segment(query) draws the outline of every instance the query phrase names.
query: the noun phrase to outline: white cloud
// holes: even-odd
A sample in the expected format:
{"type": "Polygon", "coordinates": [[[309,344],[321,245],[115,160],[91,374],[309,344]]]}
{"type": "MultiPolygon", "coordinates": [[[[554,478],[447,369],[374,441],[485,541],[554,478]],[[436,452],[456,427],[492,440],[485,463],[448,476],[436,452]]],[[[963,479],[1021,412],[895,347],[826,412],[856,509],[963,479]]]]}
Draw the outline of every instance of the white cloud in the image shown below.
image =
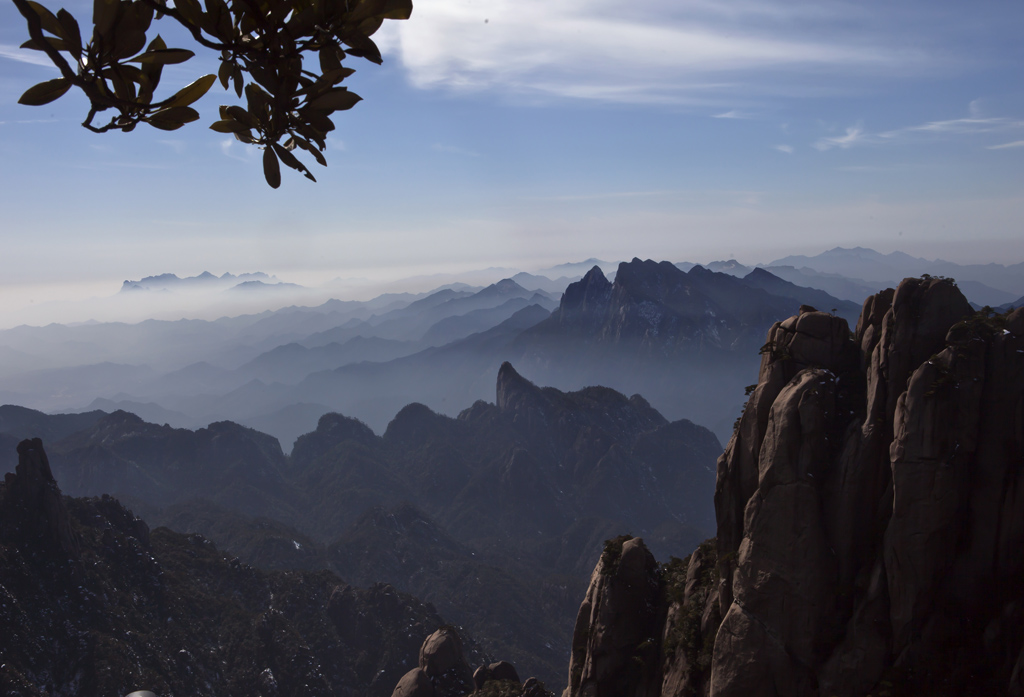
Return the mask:
{"type": "Polygon", "coordinates": [[[794,148],[792,146],[783,144],[773,146],[773,148],[779,151],[787,154],[791,154],[794,152],[794,148]]]}
{"type": "Polygon", "coordinates": [[[719,3],[706,1],[650,0],[640,4],[593,0],[436,0],[418,5],[410,22],[387,22],[376,38],[384,51],[397,53],[415,87],[463,90],[493,90],[634,103],[707,101],[712,94],[720,104],[725,95],[768,89],[753,78],[770,70],[804,75],[904,73],[919,70],[933,59],[914,48],[895,49],[884,37],[867,31],[852,37],[837,28],[835,37],[819,30],[840,15],[858,11],[842,3],[824,3],[826,11],[811,12],[812,5],[799,4],[795,12],[784,2],[719,3]],[[818,31],[809,31],[808,22],[815,20],[818,31]]]}

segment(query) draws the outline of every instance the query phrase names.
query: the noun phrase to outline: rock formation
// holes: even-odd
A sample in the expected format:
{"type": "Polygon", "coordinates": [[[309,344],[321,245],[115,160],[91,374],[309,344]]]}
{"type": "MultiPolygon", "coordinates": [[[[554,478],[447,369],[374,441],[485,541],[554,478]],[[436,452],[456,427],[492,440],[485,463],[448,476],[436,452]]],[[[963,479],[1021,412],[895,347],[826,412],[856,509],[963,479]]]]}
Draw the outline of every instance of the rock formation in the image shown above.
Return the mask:
{"type": "Polygon", "coordinates": [[[663,619],[660,615],[658,566],[654,558],[639,538],[619,539],[609,541],[593,573],[588,593],[581,606],[575,628],[569,670],[569,684],[563,697],[577,694],[598,697],[620,697],[626,695],[657,695],[656,657],[658,646],[657,637],[663,619]]]}
{"type": "Polygon", "coordinates": [[[60,491],[52,474],[47,456],[43,449],[41,439],[22,440],[17,446],[18,462],[15,473],[8,473],[0,490],[0,544],[46,553],[56,552],[75,558],[79,555],[79,542],[73,530],[60,491]]]}
{"type": "Polygon", "coordinates": [[[480,666],[472,672],[464,655],[462,641],[458,632],[452,627],[442,627],[427,637],[420,648],[418,666],[407,673],[400,679],[393,692],[391,697],[461,697],[465,695],[492,695],[496,697],[555,697],[535,678],[530,678],[521,685],[516,668],[506,661],[500,661],[480,666]]]}
{"type": "MultiPolygon", "coordinates": [[[[617,695],[665,695],[855,697],[863,695],[1024,695],[1024,406],[1024,309],[1002,315],[974,313],[951,280],[915,278],[867,299],[854,334],[842,319],[808,308],[769,330],[758,380],[719,464],[715,503],[719,529],[713,554],[709,545],[661,570],[663,621],[661,656],[654,661],[663,681],[655,692],[648,678],[635,679],[617,695]],[[685,565],[687,578],[683,592],[671,596],[685,565]]],[[[598,694],[615,679],[612,674],[588,688],[577,667],[604,661],[598,646],[574,647],[568,696],[598,694]]],[[[577,634],[635,631],[650,619],[584,621],[602,584],[595,574],[577,626],[577,634]]],[[[651,602],[651,592],[637,590],[629,602],[651,602]]]]}

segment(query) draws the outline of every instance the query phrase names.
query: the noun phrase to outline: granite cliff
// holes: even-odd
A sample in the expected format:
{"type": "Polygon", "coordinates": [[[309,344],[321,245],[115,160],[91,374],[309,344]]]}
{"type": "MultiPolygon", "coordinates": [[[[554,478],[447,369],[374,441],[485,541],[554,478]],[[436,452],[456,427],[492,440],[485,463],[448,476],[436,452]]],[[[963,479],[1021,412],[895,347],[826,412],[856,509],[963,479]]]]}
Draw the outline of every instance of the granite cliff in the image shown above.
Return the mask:
{"type": "Polygon", "coordinates": [[[663,695],[858,697],[864,695],[1024,695],[1024,390],[1024,309],[1002,315],[974,312],[951,280],[911,279],[867,299],[854,333],[843,319],[807,307],[769,330],[757,383],[719,463],[715,501],[719,534],[688,557],[658,568],[640,540],[612,541],[594,574],[576,626],[567,697],[579,695],[663,695]]]}

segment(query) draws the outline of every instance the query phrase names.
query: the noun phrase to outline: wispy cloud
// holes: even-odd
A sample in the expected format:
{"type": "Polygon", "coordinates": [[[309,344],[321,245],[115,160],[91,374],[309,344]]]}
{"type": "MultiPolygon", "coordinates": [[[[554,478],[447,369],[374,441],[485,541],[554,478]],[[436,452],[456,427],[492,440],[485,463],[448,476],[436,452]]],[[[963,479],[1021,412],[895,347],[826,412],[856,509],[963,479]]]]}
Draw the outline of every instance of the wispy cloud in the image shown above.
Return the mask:
{"type": "Polygon", "coordinates": [[[729,3],[701,1],[653,0],[638,4],[596,0],[437,0],[418,6],[415,21],[388,23],[378,35],[383,49],[398,54],[413,84],[418,87],[551,94],[565,97],[624,102],[673,101],[683,103],[715,93],[719,105],[727,94],[748,94],[756,87],[768,89],[755,78],[772,70],[795,75],[906,74],[930,67],[937,59],[907,40],[898,45],[911,48],[894,49],[883,20],[855,35],[842,22],[856,6],[834,2],[823,3],[825,11],[811,11],[815,4],[796,3],[803,11],[795,11],[781,0],[729,3]]]}
{"type": "Polygon", "coordinates": [[[725,112],[713,115],[713,118],[722,119],[745,119],[752,118],[752,114],[733,109],[725,112]]]}
{"type": "Polygon", "coordinates": [[[1024,147],[1024,140],[1015,141],[991,146],[987,146],[986,149],[995,150],[1013,148],[1024,147]]]}
{"type": "Polygon", "coordinates": [[[176,154],[180,154],[184,152],[186,148],[186,143],[184,140],[176,139],[165,139],[157,141],[160,143],[172,149],[176,154]]]}
{"type": "Polygon", "coordinates": [[[847,128],[845,134],[841,136],[827,137],[820,138],[812,146],[819,151],[825,151],[834,148],[846,149],[864,142],[868,139],[861,125],[847,128]]]}
{"type": "MultiPolygon", "coordinates": [[[[854,146],[891,144],[930,141],[997,133],[1005,133],[1024,129],[1024,121],[1007,117],[984,117],[980,115],[977,100],[969,105],[971,116],[962,118],[930,121],[923,123],[875,133],[867,132],[861,124],[847,128],[843,136],[830,136],[819,138],[812,146],[820,151],[825,151],[834,148],[846,149],[854,146]]],[[[1024,141],[1016,141],[1000,145],[987,146],[988,150],[1024,146],[1024,141]]]]}
{"type": "Polygon", "coordinates": [[[455,154],[468,157],[479,157],[481,154],[475,151],[457,146],[448,145],[439,143],[436,143],[431,146],[433,150],[440,152],[455,154]]]}
{"type": "Polygon", "coordinates": [[[1002,117],[979,118],[981,117],[972,117],[939,121],[935,121],[880,133],[879,137],[888,139],[897,138],[911,134],[970,134],[991,132],[1024,126],[1024,122],[1017,121],[1002,117]]]}
{"type": "Polygon", "coordinates": [[[792,146],[785,144],[778,145],[774,145],[773,148],[779,151],[787,154],[791,154],[794,152],[794,148],[792,146]]]}
{"type": "Polygon", "coordinates": [[[49,118],[47,119],[29,119],[6,121],[0,121],[0,125],[19,124],[29,124],[52,123],[58,122],[60,120],[53,118],[49,118]]]}
{"type": "Polygon", "coordinates": [[[681,192],[665,190],[654,190],[650,191],[617,191],[569,195],[559,195],[551,196],[531,197],[531,200],[545,201],[566,202],[615,199],[627,199],[657,197],[672,196],[676,196],[681,192]]]}
{"type": "Polygon", "coordinates": [[[24,49],[8,44],[0,44],[0,57],[19,62],[56,69],[46,56],[40,52],[24,49]]]}
{"type": "Polygon", "coordinates": [[[232,138],[226,138],[219,141],[220,149],[223,155],[233,159],[248,163],[254,162],[261,156],[259,148],[253,145],[243,144],[232,138]]]}

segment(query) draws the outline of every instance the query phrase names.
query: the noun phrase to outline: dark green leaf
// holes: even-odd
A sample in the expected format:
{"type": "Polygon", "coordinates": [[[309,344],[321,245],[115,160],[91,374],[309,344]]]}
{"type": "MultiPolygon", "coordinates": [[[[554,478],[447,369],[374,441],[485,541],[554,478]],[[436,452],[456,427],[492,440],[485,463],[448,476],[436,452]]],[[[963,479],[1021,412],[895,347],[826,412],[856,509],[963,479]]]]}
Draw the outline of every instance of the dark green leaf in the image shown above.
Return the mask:
{"type": "Polygon", "coordinates": [[[210,125],[210,129],[220,133],[240,133],[248,131],[249,129],[239,122],[232,120],[218,120],[210,125]]]}
{"type": "MultiPolygon", "coordinates": [[[[60,51],[70,51],[70,48],[64,40],[53,38],[45,37],[45,41],[54,49],[60,51]]],[[[38,44],[35,40],[31,39],[21,44],[20,48],[41,51],[45,50],[44,47],[38,44]]]]}
{"type": "Polygon", "coordinates": [[[57,78],[36,85],[30,88],[23,94],[19,100],[20,104],[32,106],[40,106],[51,102],[57,99],[67,92],[71,86],[71,82],[65,78],[57,78]]]}
{"type": "Polygon", "coordinates": [[[334,111],[351,109],[361,98],[356,94],[347,90],[345,87],[334,88],[317,97],[310,102],[308,106],[313,109],[329,111],[334,111]]]}
{"type": "Polygon", "coordinates": [[[379,65],[384,62],[378,47],[371,41],[367,39],[370,45],[361,47],[348,48],[345,52],[351,55],[364,58],[369,61],[379,65]]]}
{"type": "Polygon", "coordinates": [[[250,114],[257,115],[263,112],[270,102],[270,96],[255,83],[249,83],[245,88],[245,93],[248,104],[248,110],[250,114]]]}
{"type": "Polygon", "coordinates": [[[334,70],[324,72],[319,80],[322,82],[333,86],[342,81],[346,78],[354,74],[355,70],[351,68],[341,67],[334,70]]]}
{"type": "Polygon", "coordinates": [[[237,96],[240,98],[243,92],[244,83],[242,70],[239,66],[235,66],[232,75],[233,86],[237,96]]]}
{"type": "Polygon", "coordinates": [[[321,133],[326,133],[334,130],[335,126],[325,111],[320,111],[315,109],[305,108],[300,111],[301,117],[311,126],[321,133]]]}
{"type": "Polygon", "coordinates": [[[146,120],[151,125],[162,130],[175,130],[185,124],[198,120],[200,114],[190,107],[173,107],[171,108],[163,109],[149,116],[146,120]]]}
{"type": "MultiPolygon", "coordinates": [[[[151,101],[153,94],[161,79],[163,64],[157,63],[142,63],[140,66],[141,72],[148,81],[140,90],[140,99],[142,94],[146,95],[145,100],[147,103],[151,101]]],[[[147,47],[147,52],[154,51],[158,51],[166,49],[166,45],[159,33],[150,43],[147,47]]]]}
{"type": "Polygon", "coordinates": [[[161,51],[167,48],[166,44],[159,33],[150,43],[147,48],[147,51],[161,51]]]}
{"type": "Polygon", "coordinates": [[[278,144],[274,143],[272,146],[275,152],[282,162],[289,167],[303,173],[309,180],[316,181],[312,174],[304,164],[300,161],[286,148],[278,144]]]}
{"type": "Polygon", "coordinates": [[[129,60],[129,62],[147,63],[151,63],[163,65],[170,64],[177,64],[187,61],[195,55],[192,51],[184,49],[164,49],[157,49],[149,50],[129,60]]]}
{"type": "Polygon", "coordinates": [[[113,68],[104,70],[102,74],[110,80],[114,87],[114,94],[120,99],[124,101],[135,101],[136,97],[135,85],[129,80],[125,76],[119,69],[120,65],[115,65],[113,68]]]}
{"type": "Polygon", "coordinates": [[[335,70],[341,69],[342,66],[337,54],[335,45],[324,45],[319,51],[319,61],[322,73],[325,74],[335,70]]]}
{"type": "Polygon", "coordinates": [[[326,160],[320,151],[303,138],[297,137],[292,137],[295,143],[304,150],[312,154],[319,164],[323,166],[327,164],[326,160]]]}
{"type": "Polygon", "coordinates": [[[180,15],[191,25],[200,29],[203,24],[203,11],[197,0],[175,0],[175,7],[180,15]]]}
{"type": "Polygon", "coordinates": [[[53,35],[65,38],[63,27],[56,17],[45,7],[33,0],[29,0],[28,4],[35,12],[39,18],[43,29],[53,35]]]}
{"type": "Polygon", "coordinates": [[[212,73],[199,78],[184,88],[178,91],[170,100],[167,107],[182,107],[190,105],[205,95],[217,78],[212,73]]]}
{"type": "Polygon", "coordinates": [[[373,17],[363,21],[359,24],[358,29],[362,34],[368,37],[374,34],[379,29],[383,22],[383,17],[373,17]]]}
{"type": "Polygon", "coordinates": [[[133,23],[133,28],[129,30],[125,31],[118,30],[116,34],[113,56],[118,59],[123,59],[138,53],[143,50],[146,44],[146,36],[145,32],[137,29],[133,23]]]}
{"type": "Polygon", "coordinates": [[[279,162],[273,148],[268,145],[264,151],[263,162],[264,172],[267,183],[276,190],[281,184],[281,178],[279,162]]]}
{"type": "Polygon", "coordinates": [[[410,19],[413,9],[413,5],[412,0],[386,0],[384,9],[380,16],[385,19],[400,20],[410,19]]]}
{"type": "Polygon", "coordinates": [[[81,55],[82,47],[82,43],[80,29],[77,20],[68,12],[64,9],[60,9],[57,14],[57,18],[64,31],[62,35],[69,47],[70,52],[77,58],[81,55]]]}
{"type": "MultiPolygon", "coordinates": [[[[120,8],[120,4],[119,0],[94,0],[93,16],[94,34],[109,39],[113,27],[118,18],[120,8]]],[[[109,43],[108,39],[102,43],[109,43]]]]}
{"type": "Polygon", "coordinates": [[[223,87],[226,91],[229,87],[233,66],[230,62],[223,59],[218,71],[218,77],[223,87]]]}

